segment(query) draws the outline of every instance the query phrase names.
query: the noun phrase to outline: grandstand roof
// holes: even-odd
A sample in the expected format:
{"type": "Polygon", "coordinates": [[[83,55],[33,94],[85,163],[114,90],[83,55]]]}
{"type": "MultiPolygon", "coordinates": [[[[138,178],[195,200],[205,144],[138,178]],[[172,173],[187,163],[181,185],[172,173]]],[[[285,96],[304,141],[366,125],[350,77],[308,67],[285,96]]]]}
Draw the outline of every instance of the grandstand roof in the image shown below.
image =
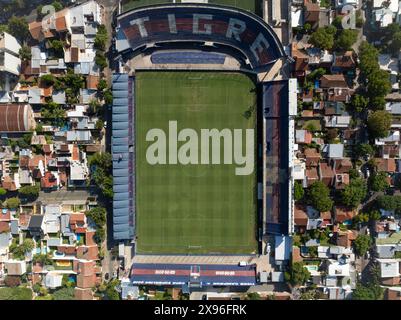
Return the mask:
{"type": "Polygon", "coordinates": [[[249,265],[242,267],[235,265],[200,265],[178,264],[155,264],[135,263],[132,265],[130,277],[133,284],[148,284],[181,285],[191,285],[196,284],[201,286],[220,285],[245,286],[256,285],[256,265],[249,265]]]}
{"type": "Polygon", "coordinates": [[[170,42],[210,42],[231,47],[242,52],[253,69],[264,68],[285,55],[283,48],[273,30],[259,17],[247,11],[231,7],[206,4],[175,4],[156,5],[135,9],[122,14],[118,18],[117,38],[116,47],[119,52],[134,51],[142,49],[151,44],[170,42]]]}
{"type": "Polygon", "coordinates": [[[134,235],[134,223],[135,201],[134,182],[135,178],[133,169],[135,160],[133,150],[134,152],[133,143],[133,125],[134,125],[132,100],[133,94],[133,79],[126,74],[113,74],[113,103],[112,126],[113,133],[112,144],[113,170],[113,189],[114,193],[113,202],[113,236],[115,240],[125,240],[132,239],[134,235]]]}

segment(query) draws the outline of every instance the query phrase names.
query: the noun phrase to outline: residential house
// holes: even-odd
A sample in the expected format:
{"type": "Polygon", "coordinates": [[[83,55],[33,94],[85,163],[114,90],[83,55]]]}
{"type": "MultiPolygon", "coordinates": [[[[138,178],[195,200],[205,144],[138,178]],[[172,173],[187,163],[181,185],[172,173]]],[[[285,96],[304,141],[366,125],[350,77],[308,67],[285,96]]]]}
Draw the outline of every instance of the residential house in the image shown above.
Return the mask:
{"type": "Polygon", "coordinates": [[[357,215],[357,210],[341,206],[335,206],[334,209],[334,218],[335,222],[340,223],[350,223],[353,218],[357,215]]]}
{"type": "Polygon", "coordinates": [[[313,27],[317,26],[319,22],[320,11],[320,7],[318,3],[313,3],[312,1],[306,0],[304,2],[304,22],[309,24],[313,27]]]}
{"type": "Polygon", "coordinates": [[[381,70],[387,71],[389,73],[390,79],[392,85],[392,89],[396,91],[397,90],[399,89],[398,72],[399,74],[399,63],[398,59],[394,58],[389,54],[379,54],[378,58],[378,62],[381,70]]]}
{"type": "Polygon", "coordinates": [[[21,61],[19,57],[19,51],[21,47],[15,37],[6,32],[2,32],[0,35],[0,74],[4,75],[4,85],[1,89],[7,92],[11,90],[11,81],[13,77],[17,77],[20,75],[21,67],[21,61]]]}
{"type": "Polygon", "coordinates": [[[322,152],[326,154],[328,158],[333,159],[342,159],[344,156],[344,145],[342,144],[328,144],[324,146],[322,152]]]}
{"type": "Polygon", "coordinates": [[[307,130],[297,130],[295,131],[295,135],[296,141],[294,141],[298,144],[310,144],[312,141],[312,133],[307,130]]]}
{"type": "Polygon", "coordinates": [[[320,162],[319,165],[319,173],[320,179],[326,186],[330,187],[333,185],[335,177],[335,172],[331,166],[328,163],[324,162],[320,162]]]}
{"type": "Polygon", "coordinates": [[[9,276],[20,276],[26,273],[27,269],[26,268],[26,263],[25,261],[15,260],[7,260],[9,261],[5,261],[5,267],[9,276]]]}
{"type": "Polygon", "coordinates": [[[377,259],[378,264],[379,262],[380,270],[380,275],[382,284],[387,285],[393,286],[396,285],[401,285],[400,270],[400,265],[401,259],[377,259]]]}
{"type": "Polygon", "coordinates": [[[396,164],[395,159],[390,158],[390,159],[375,158],[374,161],[375,164],[378,171],[381,172],[385,172],[392,173],[396,172],[396,164]]]}
{"type": "Polygon", "coordinates": [[[309,167],[314,167],[318,166],[319,162],[320,162],[321,156],[320,152],[315,148],[308,148],[304,150],[304,154],[306,162],[306,166],[309,167]]]}
{"type": "Polygon", "coordinates": [[[28,229],[31,235],[35,237],[42,237],[45,233],[44,215],[32,215],[30,218],[29,222],[28,229]]]}

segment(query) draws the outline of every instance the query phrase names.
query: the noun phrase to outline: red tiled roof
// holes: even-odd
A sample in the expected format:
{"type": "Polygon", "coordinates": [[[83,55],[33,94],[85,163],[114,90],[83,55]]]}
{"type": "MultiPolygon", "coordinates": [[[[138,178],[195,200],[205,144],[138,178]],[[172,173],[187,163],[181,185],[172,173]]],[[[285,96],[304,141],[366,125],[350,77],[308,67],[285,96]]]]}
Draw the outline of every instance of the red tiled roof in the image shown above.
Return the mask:
{"type": "Polygon", "coordinates": [[[375,162],[377,167],[377,170],[380,171],[388,172],[392,173],[396,171],[396,164],[395,159],[389,159],[375,158],[375,162]]]}
{"type": "Polygon", "coordinates": [[[294,214],[294,223],[298,226],[306,226],[308,221],[308,217],[306,212],[306,208],[304,206],[300,205],[296,205],[295,207],[294,214]]]}
{"type": "Polygon", "coordinates": [[[349,208],[336,206],[338,207],[335,208],[335,220],[340,223],[341,223],[347,220],[350,220],[357,215],[357,211],[349,208]]]}
{"type": "Polygon", "coordinates": [[[75,287],[77,288],[74,289],[74,296],[76,300],[93,300],[93,293],[91,288],[84,289],[75,287]]]}
{"type": "Polygon", "coordinates": [[[3,176],[2,187],[8,191],[15,191],[17,190],[16,185],[12,178],[9,176],[5,176],[4,178],[3,176]]]}
{"type": "Polygon", "coordinates": [[[93,236],[94,238],[95,232],[93,231],[86,231],[85,237],[85,241],[86,245],[90,246],[92,245],[96,245],[96,241],[95,243],[93,236]]]}
{"type": "Polygon", "coordinates": [[[48,144],[46,144],[42,146],[42,149],[45,154],[47,154],[51,153],[52,149],[51,151],[51,146],[48,144]]]}
{"type": "Polygon", "coordinates": [[[23,227],[27,227],[29,223],[31,214],[27,214],[21,213],[19,216],[19,225],[23,227]]]}
{"type": "Polygon", "coordinates": [[[93,245],[89,246],[79,246],[77,249],[77,257],[80,259],[92,260],[96,260],[100,257],[98,255],[99,253],[98,246],[96,245],[93,245]]]}
{"type": "Polygon", "coordinates": [[[11,217],[11,213],[10,210],[9,210],[5,208],[1,208],[0,210],[6,210],[5,213],[4,213],[0,211],[0,221],[10,221],[11,217]]]}
{"type": "Polygon", "coordinates": [[[57,247],[57,251],[61,252],[67,255],[75,255],[77,250],[75,246],[69,246],[63,245],[65,246],[59,246],[57,247]]]}
{"type": "Polygon", "coordinates": [[[86,81],[87,79],[87,89],[97,89],[97,86],[99,82],[99,76],[92,75],[88,75],[86,81]]]}
{"type": "Polygon", "coordinates": [[[75,223],[80,222],[84,223],[85,221],[85,214],[83,213],[74,213],[70,215],[70,223],[75,223]]]}
{"type": "Polygon", "coordinates": [[[346,82],[345,79],[344,75],[340,74],[337,74],[333,75],[323,75],[320,79],[321,87],[324,88],[332,88],[337,87],[342,88],[346,88],[348,87],[346,82]]]}
{"type": "Polygon", "coordinates": [[[0,233],[7,232],[11,231],[10,230],[10,226],[9,222],[1,221],[0,222],[0,233]]]}
{"type": "Polygon", "coordinates": [[[35,155],[29,160],[29,164],[28,165],[30,170],[32,170],[36,168],[38,168],[40,160],[41,161],[43,162],[43,165],[45,165],[45,157],[41,155],[35,155]]]}
{"type": "Polygon", "coordinates": [[[55,187],[56,185],[57,187],[57,178],[50,172],[46,172],[44,176],[44,177],[41,178],[41,187],[46,189],[55,187]]]}
{"type": "Polygon", "coordinates": [[[29,26],[29,32],[30,32],[33,39],[38,40],[39,40],[41,36],[42,26],[42,22],[40,21],[35,21],[30,23],[29,22],[28,28],[29,26]]]}

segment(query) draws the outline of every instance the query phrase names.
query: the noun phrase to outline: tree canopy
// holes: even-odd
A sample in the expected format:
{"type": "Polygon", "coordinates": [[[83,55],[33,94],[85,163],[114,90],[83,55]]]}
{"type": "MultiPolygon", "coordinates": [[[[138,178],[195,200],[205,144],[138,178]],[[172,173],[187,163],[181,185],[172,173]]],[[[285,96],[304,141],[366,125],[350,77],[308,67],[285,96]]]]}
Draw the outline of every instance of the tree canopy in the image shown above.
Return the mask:
{"type": "Polygon", "coordinates": [[[366,196],[367,192],[367,187],[365,181],[361,178],[358,178],[351,180],[350,184],[346,186],[342,192],[341,197],[343,204],[350,207],[354,208],[358,207],[358,206],[366,196]]]}
{"type": "Polygon", "coordinates": [[[328,187],[322,182],[321,181],[317,181],[312,184],[309,188],[307,193],[308,199],[309,204],[311,205],[317,210],[321,212],[325,212],[331,210],[333,203],[332,199],[330,197],[330,191],[328,187]]]}
{"type": "Polygon", "coordinates": [[[385,191],[389,186],[389,184],[387,180],[388,177],[386,173],[384,172],[379,172],[374,174],[373,174],[369,177],[368,182],[369,188],[373,191],[379,192],[380,191],[385,191]]]}
{"type": "Polygon", "coordinates": [[[343,51],[350,50],[357,40],[358,32],[357,30],[348,29],[344,29],[339,32],[339,34],[337,38],[336,36],[335,44],[336,48],[343,51]]]}
{"type": "Polygon", "coordinates": [[[24,17],[20,17],[12,16],[8,21],[8,32],[20,41],[23,42],[28,38],[29,34],[29,29],[28,24],[24,17]]]}
{"type": "Polygon", "coordinates": [[[371,237],[369,235],[359,234],[356,239],[355,239],[353,244],[354,246],[355,252],[358,254],[356,255],[362,256],[366,254],[366,253],[369,249],[372,243],[371,237]]]}
{"type": "Polygon", "coordinates": [[[318,48],[329,50],[333,48],[334,42],[334,37],[336,32],[336,28],[333,26],[329,26],[322,28],[318,28],[311,36],[309,40],[309,43],[318,48]]]}
{"type": "Polygon", "coordinates": [[[291,283],[292,285],[297,286],[305,284],[308,279],[309,279],[311,275],[309,271],[305,268],[303,262],[296,262],[291,265],[290,271],[285,273],[285,280],[291,283]]]}
{"type": "Polygon", "coordinates": [[[391,128],[392,118],[391,114],[386,111],[382,110],[380,110],[372,113],[368,116],[367,123],[368,128],[371,138],[383,138],[388,136],[390,128],[391,128]]]}
{"type": "Polygon", "coordinates": [[[295,181],[294,186],[294,193],[295,201],[300,201],[304,196],[304,187],[303,189],[302,184],[297,181],[295,181]]]}

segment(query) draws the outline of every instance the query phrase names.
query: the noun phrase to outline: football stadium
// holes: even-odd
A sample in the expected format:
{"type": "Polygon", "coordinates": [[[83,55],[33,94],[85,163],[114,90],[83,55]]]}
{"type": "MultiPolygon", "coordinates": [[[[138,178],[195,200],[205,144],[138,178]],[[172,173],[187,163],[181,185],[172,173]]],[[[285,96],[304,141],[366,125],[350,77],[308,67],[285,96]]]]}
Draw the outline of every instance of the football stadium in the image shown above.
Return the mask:
{"type": "Polygon", "coordinates": [[[113,203],[113,235],[115,240],[133,243],[135,249],[131,271],[131,281],[136,284],[197,286],[214,285],[255,285],[258,265],[251,261],[265,254],[264,240],[267,234],[288,235],[292,229],[291,133],[293,117],[296,113],[296,82],[282,76],[281,72],[290,62],[279,40],[268,24],[255,13],[255,6],[245,7],[241,6],[254,1],[210,1],[206,3],[157,3],[161,1],[131,1],[117,17],[115,51],[118,70],[113,76],[112,141],[114,198],[113,203]],[[238,261],[248,261],[247,267],[238,267],[238,261]]]}

